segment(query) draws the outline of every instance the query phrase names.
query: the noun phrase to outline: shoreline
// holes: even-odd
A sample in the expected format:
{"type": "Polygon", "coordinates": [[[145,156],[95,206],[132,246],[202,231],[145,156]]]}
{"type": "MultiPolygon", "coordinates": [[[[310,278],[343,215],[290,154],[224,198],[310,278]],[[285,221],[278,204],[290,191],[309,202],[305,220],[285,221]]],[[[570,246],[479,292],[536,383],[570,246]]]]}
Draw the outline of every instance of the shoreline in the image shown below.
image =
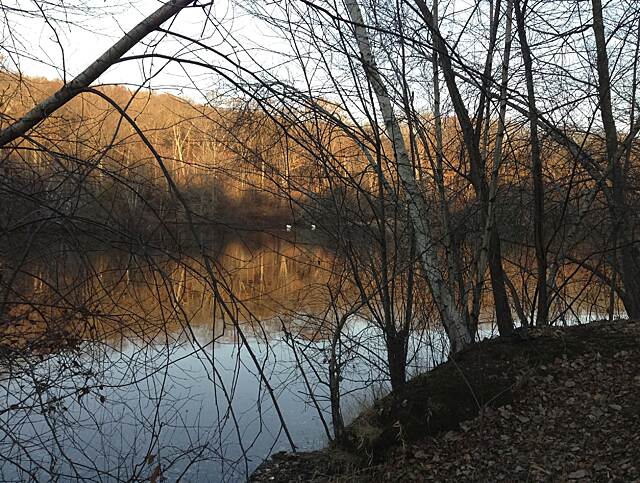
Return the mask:
{"type": "Polygon", "coordinates": [[[409,381],[402,390],[391,393],[360,414],[347,428],[347,444],[309,453],[279,453],[262,463],[254,472],[249,481],[399,481],[397,475],[403,474],[402,481],[445,481],[455,478],[465,481],[531,480],[536,481],[598,480],[629,481],[640,477],[640,450],[640,435],[633,442],[633,428],[640,427],[640,391],[640,325],[638,321],[617,320],[610,323],[603,321],[568,327],[529,328],[511,337],[485,340],[456,355],[436,368],[409,381]],[[514,450],[517,454],[521,444],[519,436],[536,433],[530,444],[539,446],[538,441],[553,436],[554,426],[546,427],[549,417],[566,406],[570,405],[563,417],[568,421],[562,437],[576,443],[568,449],[559,443],[547,449],[548,455],[530,458],[531,451],[509,457],[518,464],[511,466],[482,455],[497,446],[503,452],[514,450]],[[585,438],[579,436],[605,416],[610,418],[600,423],[605,434],[625,434],[625,428],[631,428],[631,434],[606,446],[605,453],[596,455],[603,444],[591,445],[599,433],[597,427],[585,438]],[[581,412],[569,408],[586,402],[592,404],[581,412]],[[572,447],[582,457],[564,458],[572,447]],[[601,468],[596,466],[608,460],[614,464],[601,468]],[[456,449],[469,445],[465,452],[456,449]],[[582,390],[592,381],[587,391],[582,390]]]}

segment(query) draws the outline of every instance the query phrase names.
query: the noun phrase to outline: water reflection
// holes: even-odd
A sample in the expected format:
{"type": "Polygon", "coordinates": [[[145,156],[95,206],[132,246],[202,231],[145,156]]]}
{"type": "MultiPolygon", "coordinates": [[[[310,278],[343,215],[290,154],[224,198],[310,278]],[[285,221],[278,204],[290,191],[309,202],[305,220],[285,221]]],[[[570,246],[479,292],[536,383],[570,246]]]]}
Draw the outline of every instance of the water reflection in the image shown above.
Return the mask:
{"type": "MultiPolygon", "coordinates": [[[[327,351],[328,333],[321,328],[330,299],[326,285],[342,264],[332,251],[318,243],[305,243],[274,235],[217,238],[206,253],[218,282],[213,284],[202,254],[171,251],[103,248],[82,251],[65,244],[52,244],[21,254],[7,254],[1,259],[0,406],[0,477],[3,481],[46,480],[142,480],[227,481],[242,480],[269,452],[290,449],[281,418],[299,450],[325,445],[328,422],[327,351]],[[273,398],[279,402],[280,414],[275,410],[273,398]]],[[[386,390],[383,339],[377,329],[360,316],[351,316],[341,339],[344,358],[342,389],[344,412],[354,414],[373,393],[386,390]]],[[[425,369],[442,359],[444,348],[443,335],[437,330],[427,330],[410,338],[410,373],[425,369]]],[[[491,335],[492,325],[486,325],[481,336],[491,335]]],[[[348,284],[342,287],[345,298],[351,298],[348,284]]]]}
{"type": "MultiPolygon", "coordinates": [[[[292,352],[289,336],[304,338],[307,352],[321,358],[326,340],[309,326],[306,316],[327,305],[325,286],[337,261],[331,251],[314,244],[295,243],[277,236],[225,241],[211,247],[211,259],[221,284],[213,287],[200,255],[98,249],[82,252],[65,245],[54,245],[32,252],[18,264],[8,255],[2,262],[3,290],[3,330],[0,339],[0,459],[0,477],[4,480],[115,480],[179,478],[189,481],[239,481],[270,452],[289,448],[288,439],[272,401],[275,396],[291,437],[299,449],[317,448],[326,442],[325,427],[316,410],[327,411],[328,405],[321,375],[309,370],[309,359],[292,352]],[[310,374],[304,382],[299,376],[301,366],[310,374]],[[317,395],[312,405],[309,391],[317,395]]],[[[343,388],[349,393],[347,407],[369,392],[356,391],[382,382],[376,366],[353,362],[343,388]]],[[[377,341],[367,323],[354,317],[346,333],[354,343],[365,337],[377,341]]]]}

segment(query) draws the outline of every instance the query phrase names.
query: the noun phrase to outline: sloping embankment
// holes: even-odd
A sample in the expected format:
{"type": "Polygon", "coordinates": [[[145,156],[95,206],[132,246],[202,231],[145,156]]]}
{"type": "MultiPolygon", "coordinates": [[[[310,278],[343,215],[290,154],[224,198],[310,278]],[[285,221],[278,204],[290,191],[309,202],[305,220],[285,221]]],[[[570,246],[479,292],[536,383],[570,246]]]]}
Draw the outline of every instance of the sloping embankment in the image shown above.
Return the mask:
{"type": "Polygon", "coordinates": [[[512,337],[485,341],[461,353],[435,369],[410,381],[403,390],[388,395],[358,417],[348,428],[348,442],[344,447],[297,455],[277,455],[257,469],[251,481],[328,481],[338,479],[367,481],[373,478],[380,481],[415,480],[534,480],[598,479],[627,481],[639,477],[640,441],[637,432],[640,426],[640,322],[616,321],[612,323],[601,322],[566,328],[536,328],[512,337]],[[566,424],[561,433],[555,429],[566,424]]]}

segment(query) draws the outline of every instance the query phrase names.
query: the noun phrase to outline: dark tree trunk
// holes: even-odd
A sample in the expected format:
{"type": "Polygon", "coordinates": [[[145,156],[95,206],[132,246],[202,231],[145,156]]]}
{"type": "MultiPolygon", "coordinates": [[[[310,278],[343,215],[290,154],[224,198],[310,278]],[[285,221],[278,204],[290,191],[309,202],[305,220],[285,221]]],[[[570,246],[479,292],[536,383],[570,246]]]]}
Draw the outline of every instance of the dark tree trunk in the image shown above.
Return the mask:
{"type": "MultiPolygon", "coordinates": [[[[626,312],[629,318],[634,319],[640,319],[640,254],[630,241],[626,241],[631,237],[623,236],[621,245],[618,249],[618,260],[620,277],[622,281],[624,289],[620,297],[623,303],[626,312]]],[[[625,231],[623,226],[621,231],[625,231]]]]}
{"type": "Polygon", "coordinates": [[[409,336],[403,330],[392,334],[388,332],[386,341],[388,356],[389,371],[392,389],[396,390],[402,387],[406,381],[407,338],[409,336]]]}
{"type": "MultiPolygon", "coordinates": [[[[431,12],[423,0],[415,0],[425,22],[431,31],[434,45],[439,54],[439,60],[456,115],[461,127],[464,145],[469,157],[470,162],[472,183],[477,197],[480,201],[482,215],[480,226],[484,226],[486,220],[488,204],[488,188],[484,174],[484,164],[479,146],[479,137],[474,127],[457,86],[455,75],[449,54],[448,48],[440,33],[437,25],[431,12]]],[[[493,241],[489,243],[488,252],[489,264],[492,281],[492,288],[496,310],[496,317],[501,335],[506,335],[511,333],[513,329],[513,320],[509,306],[508,297],[504,282],[504,274],[502,265],[499,238],[494,227],[491,235],[493,241]]],[[[473,320],[474,324],[477,324],[477,320],[473,320]]],[[[484,274],[478,274],[480,278],[484,274]]],[[[474,314],[475,318],[480,314],[474,314]]]]}
{"type": "Polygon", "coordinates": [[[634,245],[635,241],[630,226],[628,201],[627,203],[626,175],[622,162],[623,152],[618,149],[618,137],[612,105],[611,94],[611,83],[603,15],[603,9],[601,0],[592,0],[593,18],[593,28],[596,45],[596,57],[598,76],[598,90],[600,111],[606,139],[606,151],[608,162],[608,169],[613,182],[609,198],[610,211],[614,226],[615,234],[614,239],[620,240],[617,249],[617,261],[624,291],[621,297],[628,316],[632,318],[640,318],[640,267],[637,250],[634,245]]]}
{"type": "Polygon", "coordinates": [[[502,263],[500,240],[496,228],[491,230],[488,253],[490,274],[491,278],[497,323],[499,332],[503,336],[513,334],[514,326],[513,319],[506,289],[504,269],[502,263]]]}
{"type": "Polygon", "coordinates": [[[547,264],[544,231],[544,189],[540,143],[538,135],[538,115],[534,85],[532,58],[527,38],[524,14],[520,0],[514,0],[517,28],[525,71],[530,125],[531,165],[534,199],[533,217],[534,221],[534,239],[537,269],[537,301],[536,324],[545,326],[548,322],[548,311],[547,264]]]}
{"type": "Polygon", "coordinates": [[[334,433],[334,440],[338,443],[342,443],[344,440],[344,423],[341,411],[340,402],[340,385],[341,369],[337,359],[335,348],[333,346],[331,358],[329,365],[329,383],[331,407],[332,422],[334,433]]]}

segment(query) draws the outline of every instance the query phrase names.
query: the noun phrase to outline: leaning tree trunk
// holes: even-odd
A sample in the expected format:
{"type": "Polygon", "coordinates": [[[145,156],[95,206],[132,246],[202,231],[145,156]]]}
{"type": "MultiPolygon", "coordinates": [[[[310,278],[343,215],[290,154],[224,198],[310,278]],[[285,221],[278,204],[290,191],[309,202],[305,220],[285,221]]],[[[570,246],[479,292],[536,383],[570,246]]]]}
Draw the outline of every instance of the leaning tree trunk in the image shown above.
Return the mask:
{"type": "Polygon", "coordinates": [[[398,120],[395,116],[389,94],[378,69],[372,52],[369,38],[357,0],[346,0],[345,4],[354,25],[354,32],[365,73],[374,90],[384,122],[386,132],[395,150],[397,171],[405,193],[410,221],[413,228],[420,261],[442,319],[443,324],[449,338],[452,352],[456,352],[473,343],[473,338],[467,326],[463,313],[457,305],[453,290],[441,273],[436,245],[428,219],[428,211],[415,177],[415,172],[407,151],[398,120]]]}
{"type": "Polygon", "coordinates": [[[606,151],[609,169],[612,179],[612,192],[609,200],[611,217],[618,230],[617,237],[619,245],[617,249],[617,263],[624,290],[621,298],[628,316],[632,318],[640,318],[640,265],[638,261],[640,255],[635,247],[630,225],[625,174],[622,163],[622,154],[618,148],[618,135],[613,112],[611,96],[611,83],[601,0],[592,0],[593,16],[593,28],[596,45],[596,61],[598,76],[598,84],[599,106],[606,139],[606,151]]]}
{"type": "Polygon", "coordinates": [[[25,134],[26,132],[45,119],[92,84],[95,80],[145,37],[160,27],[163,23],[176,15],[184,8],[194,3],[195,0],[172,0],[167,2],[128,32],[81,73],[48,98],[42,101],[20,119],[0,132],[0,147],[6,146],[10,142],[25,134]]]}

